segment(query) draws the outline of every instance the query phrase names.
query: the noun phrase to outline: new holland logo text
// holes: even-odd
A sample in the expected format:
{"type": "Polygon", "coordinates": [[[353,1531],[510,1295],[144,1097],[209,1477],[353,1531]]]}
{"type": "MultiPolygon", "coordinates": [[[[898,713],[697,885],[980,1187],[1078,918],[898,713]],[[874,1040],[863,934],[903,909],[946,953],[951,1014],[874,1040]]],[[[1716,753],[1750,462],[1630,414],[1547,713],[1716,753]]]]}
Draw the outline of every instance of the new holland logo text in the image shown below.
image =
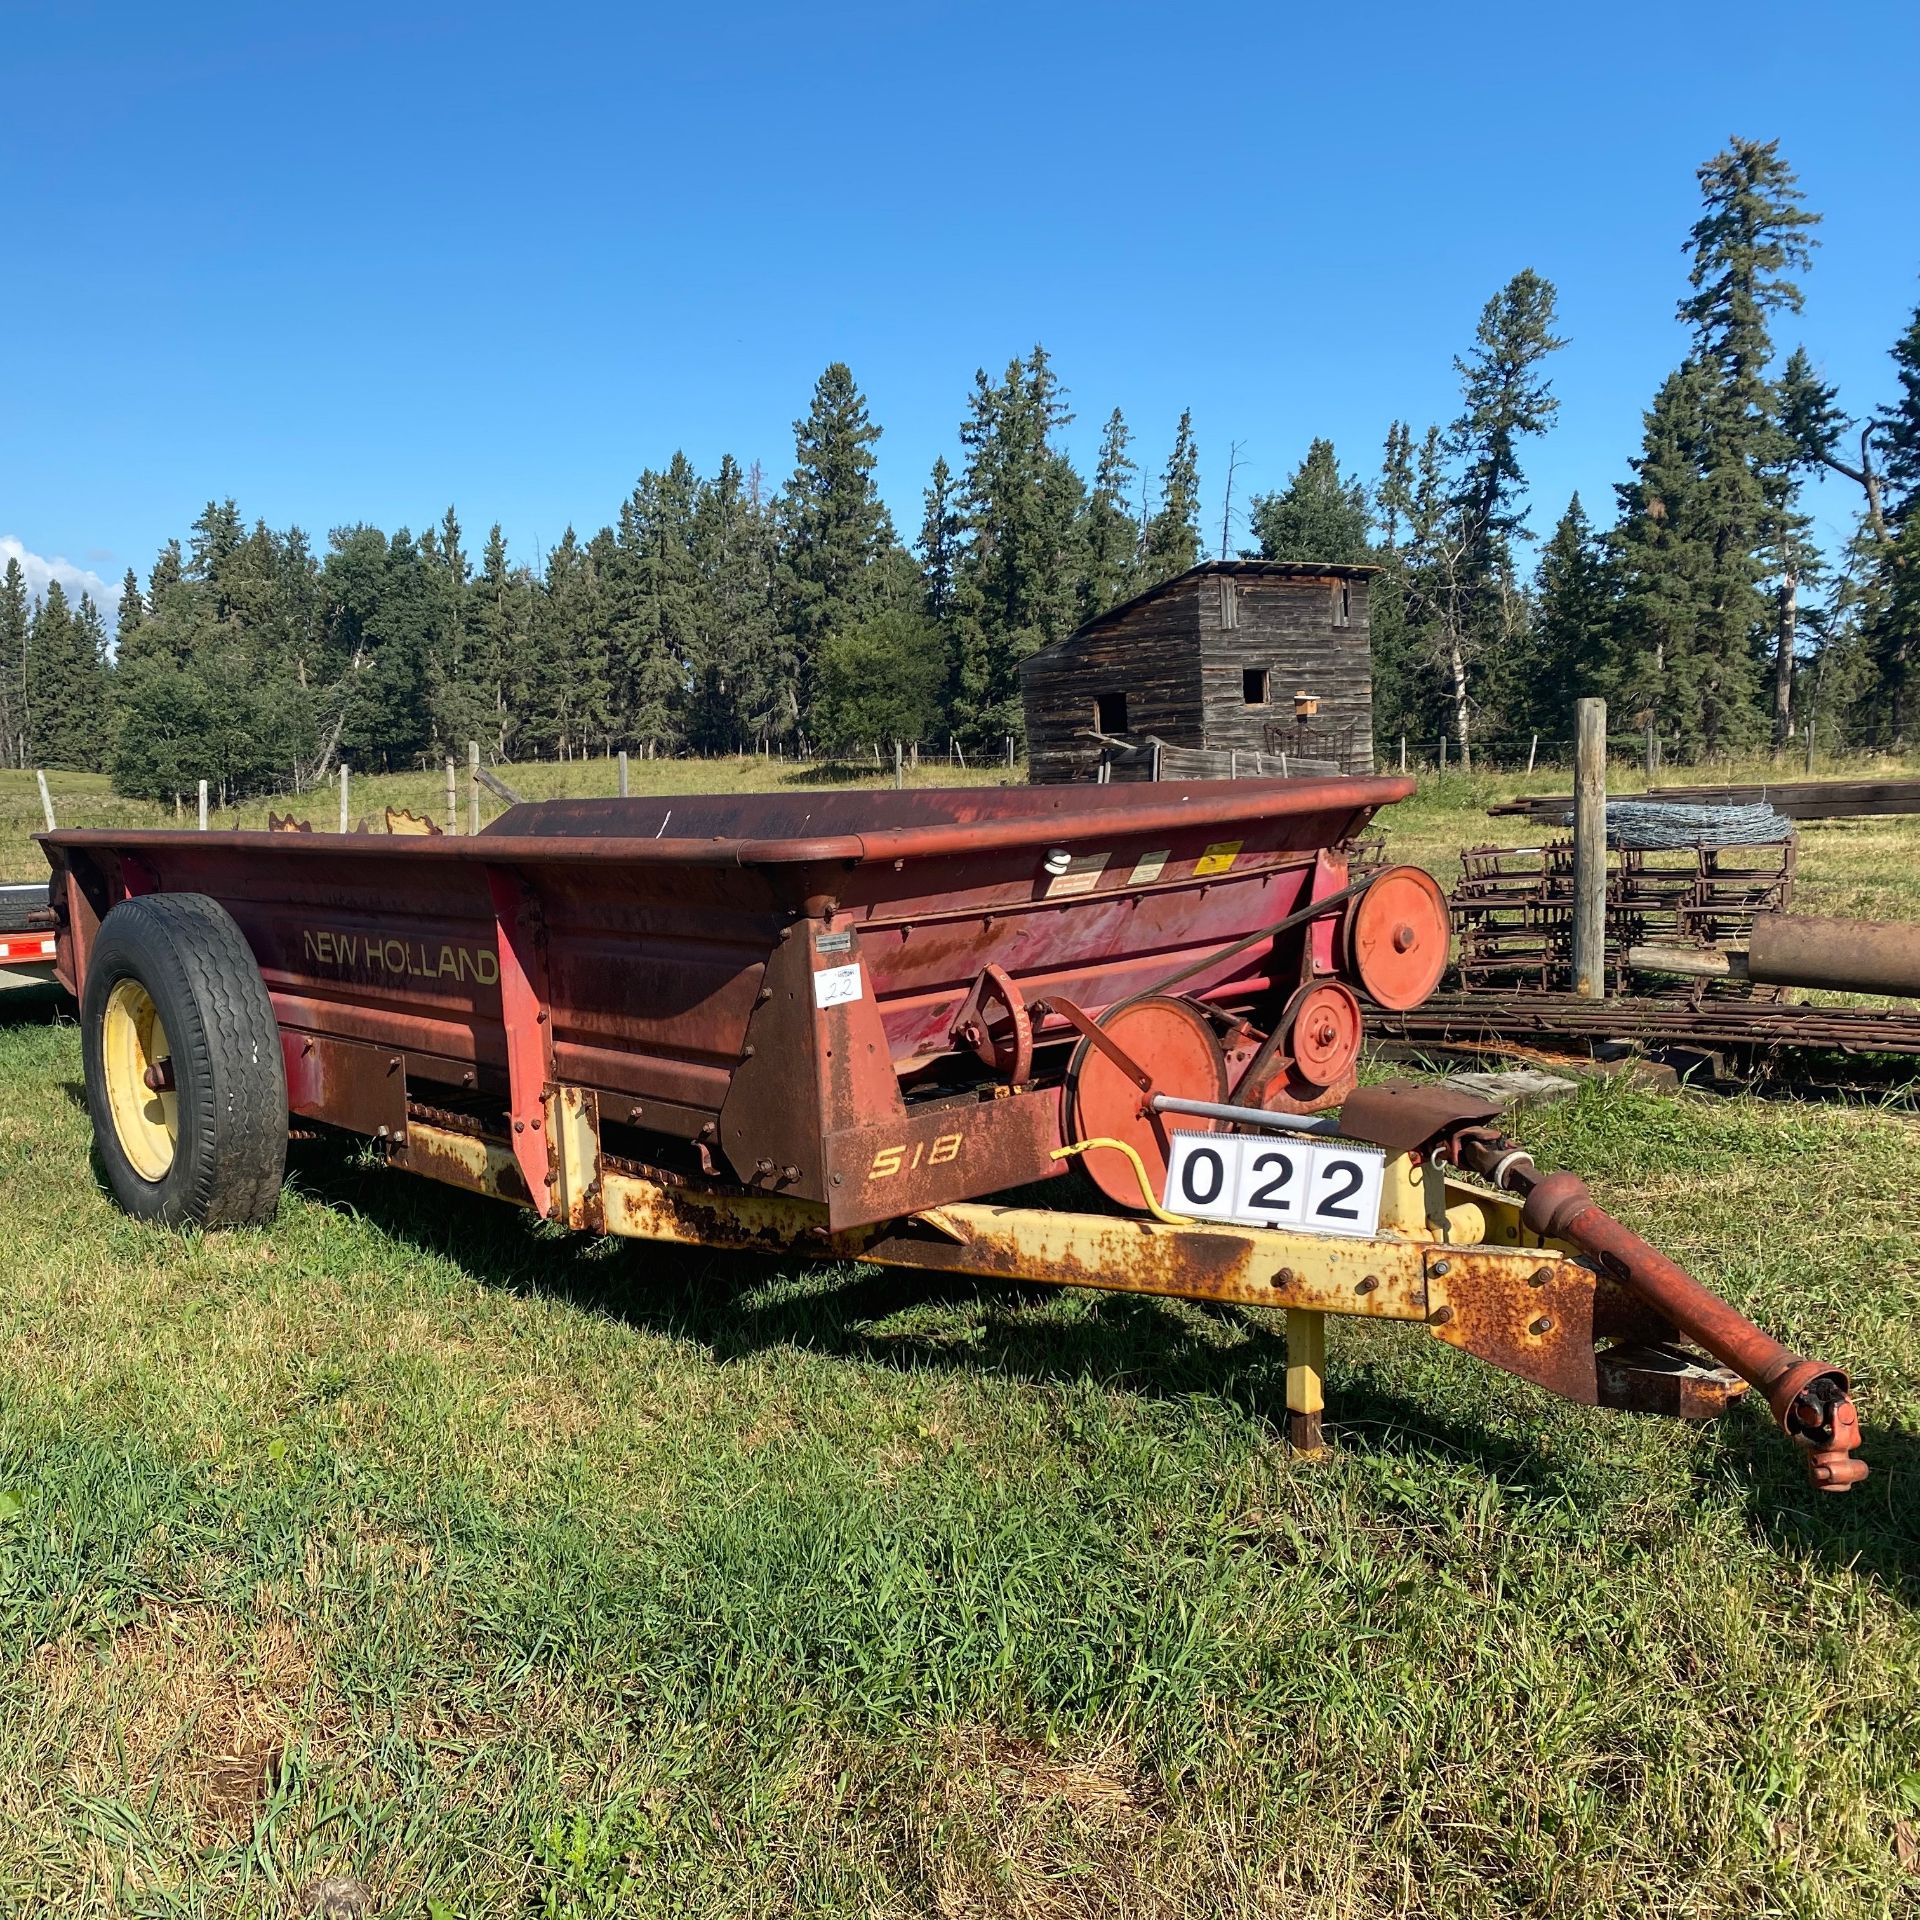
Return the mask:
{"type": "Polygon", "coordinates": [[[484,947],[330,930],[308,930],[303,933],[303,951],[307,961],[323,967],[429,981],[445,980],[491,985],[498,984],[498,955],[484,947]]]}

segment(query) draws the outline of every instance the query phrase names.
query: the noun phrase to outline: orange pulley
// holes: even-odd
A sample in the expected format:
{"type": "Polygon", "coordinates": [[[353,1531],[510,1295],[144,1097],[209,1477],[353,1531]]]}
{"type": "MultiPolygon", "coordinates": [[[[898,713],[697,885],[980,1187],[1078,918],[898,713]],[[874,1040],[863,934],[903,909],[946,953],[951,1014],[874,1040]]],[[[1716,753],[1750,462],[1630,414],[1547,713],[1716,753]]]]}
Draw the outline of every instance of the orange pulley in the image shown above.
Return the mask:
{"type": "Polygon", "coordinates": [[[1343,942],[1347,972],[1381,1008],[1403,1012],[1421,1005],[1437,988],[1449,958],[1450,928],[1446,899],[1437,882],[1421,868],[1400,865],[1382,871],[1347,909],[1343,942]]]}

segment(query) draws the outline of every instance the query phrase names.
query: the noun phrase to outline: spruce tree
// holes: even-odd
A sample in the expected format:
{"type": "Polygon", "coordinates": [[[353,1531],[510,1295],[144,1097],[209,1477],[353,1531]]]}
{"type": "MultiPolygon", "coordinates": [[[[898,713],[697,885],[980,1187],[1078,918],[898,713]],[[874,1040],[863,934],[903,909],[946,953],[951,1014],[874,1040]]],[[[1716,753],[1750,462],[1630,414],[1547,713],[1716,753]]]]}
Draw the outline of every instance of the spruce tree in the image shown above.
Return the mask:
{"type": "Polygon", "coordinates": [[[1200,558],[1198,463],[1189,408],[1180,415],[1175,443],[1162,478],[1159,505],[1146,528],[1142,565],[1142,585],[1152,585],[1192,568],[1200,558]]]}
{"type": "Polygon", "coordinates": [[[130,565],[124,575],[118,605],[116,625],[116,654],[146,618],[146,608],[135,570],[130,565]]]}
{"type": "Polygon", "coordinates": [[[0,766],[24,766],[26,762],[25,713],[24,697],[31,615],[24,574],[17,557],[9,556],[0,583],[0,766]]]}
{"type": "Polygon", "coordinates": [[[964,547],[956,568],[953,623],[956,657],[954,718],[967,745],[997,752],[1003,739],[1024,734],[1017,669],[1026,656],[1072,630],[1077,618],[1085,552],[1081,544],[1086,487],[1053,437],[1072,417],[1045,349],[1037,345],[1026,359],[1014,359],[998,383],[979,370],[960,438],[967,458],[963,481],[964,547]]]}
{"type": "Polygon", "coordinates": [[[1513,686],[1513,720],[1553,739],[1569,735],[1575,701],[1613,691],[1613,650],[1617,611],[1605,544],[1592,527],[1577,491],[1542,549],[1535,577],[1532,616],[1526,628],[1524,650],[1513,686]]]}
{"type": "Polygon", "coordinates": [[[1084,535],[1086,570],[1079,610],[1081,620],[1092,618],[1130,596],[1135,589],[1140,563],[1140,531],[1129,504],[1136,465],[1128,453],[1132,437],[1120,409],[1115,407],[1104,426],[1087,508],[1084,535]]]}
{"type": "Polygon", "coordinates": [[[148,606],[150,612],[159,612],[167,595],[184,583],[184,567],[180,542],[170,538],[157,557],[149,575],[148,606]]]}
{"type": "Polygon", "coordinates": [[[796,465],[782,501],[782,578],[785,624],[791,642],[790,683],[784,690],[789,725],[806,716],[811,698],[814,661],[827,634],[862,617],[874,604],[869,572],[896,543],[892,523],[874,480],[874,447],[882,436],[847,365],[835,361],[818,379],[807,417],[795,422],[796,465]]]}
{"type": "Polygon", "coordinates": [[[1341,475],[1332,441],[1316,438],[1282,492],[1252,497],[1249,516],[1260,559],[1318,561],[1340,564],[1364,564],[1372,558],[1370,543],[1371,524],[1365,487],[1356,477],[1341,475]]]}
{"type": "Polygon", "coordinates": [[[1800,311],[1803,297],[1793,274],[1809,265],[1819,216],[1805,210],[1794,174],[1778,154],[1778,144],[1736,139],[1698,170],[1705,207],[1689,238],[1691,296],[1679,303],[1679,317],[1694,329],[1693,357],[1711,378],[1700,458],[1702,533],[1712,550],[1711,586],[1692,645],[1703,666],[1697,682],[1704,700],[1696,720],[1708,748],[1750,740],[1758,728],[1757,661],[1773,622],[1762,582],[1778,572],[1785,530],[1794,513],[1795,467],[1779,394],[1769,378],[1773,349],[1768,321],[1776,311],[1800,311]]]}
{"type": "Polygon", "coordinates": [[[694,521],[700,482],[685,453],[677,451],[664,470],[644,472],[623,508],[606,577],[610,593],[611,679],[615,731],[630,744],[652,752],[671,751],[687,737],[687,690],[701,642],[700,592],[694,550],[694,521]]]}
{"type": "Polygon", "coordinates": [[[93,601],[84,593],[77,608],[70,604],[59,581],[52,580],[34,613],[27,641],[25,678],[28,763],[41,766],[91,770],[101,765],[105,744],[105,629],[93,601]]]}
{"type": "Polygon", "coordinates": [[[1641,453],[1630,462],[1634,478],[1616,488],[1620,513],[1614,539],[1622,591],[1621,624],[1614,683],[1632,718],[1648,716],[1684,749],[1697,748],[1707,736],[1710,715],[1752,700],[1753,661],[1749,650],[1723,659],[1707,644],[1717,572],[1709,494],[1702,467],[1715,400],[1711,373],[1691,359],[1666,379],[1645,418],[1641,453]]]}
{"type": "MultiPolygon", "coordinates": [[[[1380,538],[1374,554],[1382,569],[1369,593],[1369,629],[1376,738],[1382,746],[1400,736],[1430,738],[1444,723],[1444,705],[1431,656],[1417,635],[1408,596],[1410,552],[1407,537],[1414,504],[1415,460],[1410,426],[1397,420],[1390,425],[1384,446],[1380,479],[1374,494],[1380,538]]],[[[1428,442],[1437,450],[1437,431],[1429,431],[1428,442]]]]}
{"type": "Polygon", "coordinates": [[[526,684],[527,705],[521,717],[526,744],[541,756],[572,760],[605,741],[609,728],[611,635],[615,623],[607,577],[614,569],[614,535],[606,529],[585,544],[570,525],[547,557],[542,592],[535,601],[532,640],[534,669],[526,684]]]}
{"type": "Polygon", "coordinates": [[[1471,719],[1482,677],[1495,689],[1514,678],[1505,656],[1523,645],[1525,611],[1514,577],[1513,541],[1529,537],[1524,522],[1525,482],[1519,459],[1521,441],[1547,432],[1559,408],[1541,364],[1566,343],[1555,331],[1557,295],[1552,283],[1528,268],[1515,275],[1483,308],[1469,355],[1454,361],[1462,382],[1462,410],[1447,435],[1446,450],[1454,469],[1451,510],[1441,536],[1447,563],[1432,583],[1461,765],[1471,768],[1471,719]]]}
{"type": "Polygon", "coordinates": [[[962,519],[958,493],[945,455],[936,458],[924,496],[924,508],[921,532],[915,544],[920,556],[926,611],[937,622],[946,622],[952,615],[955,571],[958,563],[962,519]]]}
{"type": "Polygon", "coordinates": [[[1858,465],[1842,453],[1842,445],[1856,425],[1839,405],[1837,387],[1820,380],[1804,347],[1797,347],[1789,357],[1777,387],[1779,422],[1796,458],[1804,465],[1821,465],[1858,485],[1863,491],[1869,531],[1874,539],[1884,539],[1887,531],[1884,510],[1884,478],[1876,468],[1875,436],[1882,423],[1870,420],[1860,431],[1858,465]]]}
{"type": "Polygon", "coordinates": [[[745,749],[771,738],[774,718],[775,537],[768,513],[755,500],[748,478],[731,455],[725,455],[715,479],[698,487],[690,533],[694,596],[691,649],[687,667],[686,735],[693,746],[707,752],[745,749]]]}
{"type": "Polygon", "coordinates": [[[1920,495],[1920,306],[1892,350],[1900,396],[1877,416],[1880,442],[1884,449],[1886,479],[1890,498],[1890,518],[1903,527],[1920,495]]]}

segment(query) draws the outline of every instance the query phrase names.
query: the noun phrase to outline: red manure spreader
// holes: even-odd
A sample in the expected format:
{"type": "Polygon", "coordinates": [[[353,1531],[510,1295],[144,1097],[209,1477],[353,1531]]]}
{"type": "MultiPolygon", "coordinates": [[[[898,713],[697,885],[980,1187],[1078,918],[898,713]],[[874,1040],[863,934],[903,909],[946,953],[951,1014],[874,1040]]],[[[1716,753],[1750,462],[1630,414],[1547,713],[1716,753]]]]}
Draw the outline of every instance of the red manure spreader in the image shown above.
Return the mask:
{"type": "Polygon", "coordinates": [[[1823,1486],[1842,1491],[1865,1473],[1845,1374],[1793,1355],[1601,1211],[1574,1175],[1545,1175],[1495,1128],[1495,1109],[1437,1086],[1355,1087],[1367,1005],[1411,1009],[1435,989],[1448,960],[1446,902],[1419,869],[1350,870],[1348,847],[1377,810],[1412,791],[1403,778],[559,800],[518,805],[472,837],[105,830],[48,832],[59,975],[81,1001],[88,1095],[102,1166],[120,1204],[159,1223],[249,1224],[274,1212],[291,1124],[374,1140],[390,1163],[590,1232],[1239,1303],[1287,1312],[1289,1436],[1318,1445],[1327,1314],[1397,1319],[1574,1401],[1701,1419],[1756,1388],[1823,1486]],[[1102,1199],[1076,1210],[1027,1192],[1078,1163],[1102,1199]]]}

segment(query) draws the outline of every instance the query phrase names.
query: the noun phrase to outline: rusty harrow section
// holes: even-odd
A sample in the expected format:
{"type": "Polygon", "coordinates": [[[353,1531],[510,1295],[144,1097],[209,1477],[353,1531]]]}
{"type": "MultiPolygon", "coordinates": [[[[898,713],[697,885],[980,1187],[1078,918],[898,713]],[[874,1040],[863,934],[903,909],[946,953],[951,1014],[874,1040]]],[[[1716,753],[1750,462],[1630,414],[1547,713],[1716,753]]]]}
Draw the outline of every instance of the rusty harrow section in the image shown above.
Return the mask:
{"type": "MultiPolygon", "coordinates": [[[[1627,967],[1628,950],[1636,945],[1705,946],[1747,937],[1757,914],[1787,911],[1793,888],[1796,843],[1790,838],[1777,843],[1711,846],[1675,851],[1609,850],[1605,945],[1609,992],[1628,992],[1642,979],[1627,967]]],[[[1572,970],[1573,868],[1571,840],[1561,839],[1531,848],[1478,847],[1462,851],[1463,875],[1449,899],[1462,988],[1469,992],[1547,993],[1566,985],[1572,970]]],[[[1645,976],[1645,983],[1672,994],[1674,983],[1645,976]]],[[[1728,992],[1727,983],[1715,983],[1716,995],[1728,992]]],[[[1732,989],[1746,998],[1745,982],[1732,989]]]]}
{"type": "Polygon", "coordinates": [[[1583,1052],[1591,1042],[1620,1040],[1738,1051],[1763,1056],[1789,1048],[1857,1055],[1920,1056],[1920,1012],[1765,1002],[1719,994],[1698,1001],[1649,995],[1600,1002],[1565,993],[1443,994],[1406,1013],[1368,1008],[1369,1029],[1379,1038],[1451,1046],[1495,1045],[1510,1041],[1583,1052]]]}

